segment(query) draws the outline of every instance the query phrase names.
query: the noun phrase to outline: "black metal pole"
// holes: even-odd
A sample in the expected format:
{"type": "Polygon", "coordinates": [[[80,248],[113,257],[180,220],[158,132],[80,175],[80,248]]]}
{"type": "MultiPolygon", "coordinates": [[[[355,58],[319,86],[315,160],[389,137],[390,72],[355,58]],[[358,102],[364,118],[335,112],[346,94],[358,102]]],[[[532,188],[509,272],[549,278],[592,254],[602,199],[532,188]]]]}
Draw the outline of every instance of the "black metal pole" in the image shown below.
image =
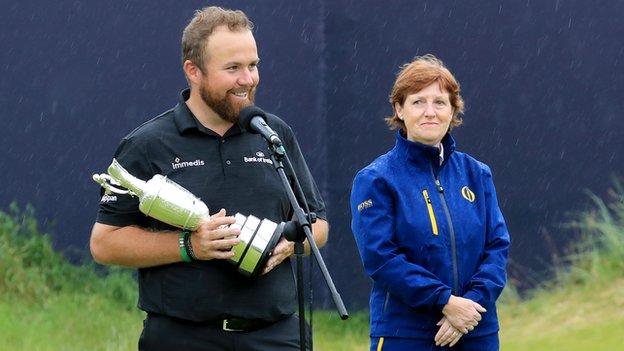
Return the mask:
{"type": "MultiPolygon", "coordinates": [[[[299,236],[294,240],[287,238],[295,242],[295,247],[297,250],[297,243],[301,244],[300,249],[303,250],[303,242],[306,238],[310,246],[311,252],[316,261],[329,289],[341,319],[345,320],[349,317],[346,308],[331,278],[317,246],[311,231],[311,224],[309,219],[310,215],[305,213],[299,204],[284,170],[282,159],[286,158],[290,168],[292,167],[286,155],[285,149],[280,145],[268,144],[272,152],[271,157],[273,164],[281,180],[294,213],[294,220],[298,227],[297,230],[302,229],[305,236],[299,236]]],[[[297,277],[300,322],[300,344],[301,350],[305,350],[306,337],[305,328],[305,303],[303,295],[303,263],[298,258],[297,263],[297,277]]],[[[295,173],[293,172],[294,182],[300,197],[304,204],[306,204],[306,200],[295,173]]]]}
{"type": "Polygon", "coordinates": [[[298,296],[299,318],[300,344],[300,351],[306,351],[306,336],[305,311],[304,283],[303,266],[302,260],[304,253],[304,246],[303,242],[295,242],[296,267],[297,273],[297,288],[298,296]]]}
{"type": "MultiPolygon", "coordinates": [[[[316,260],[323,275],[327,285],[332,295],[332,298],[338,310],[341,319],[345,321],[348,317],[348,313],[328,271],[326,266],[310,230],[311,228],[308,223],[307,230],[305,225],[303,228],[307,239],[310,244],[311,252],[316,260]]],[[[306,208],[308,221],[311,222],[305,196],[287,154],[284,152],[283,156],[285,159],[290,172],[294,175],[294,187],[302,202],[306,208]]],[[[301,214],[305,216],[306,212],[301,214]]],[[[299,207],[300,211],[301,207],[299,207]]]]}
{"type": "MultiPolygon", "coordinates": [[[[311,227],[307,216],[302,209],[297,200],[291,187],[287,177],[284,171],[284,167],[281,161],[282,158],[286,157],[286,153],[283,147],[270,144],[270,146],[273,151],[271,158],[283,184],[292,207],[294,211],[294,216],[297,224],[301,226],[310,246],[311,252],[316,261],[330,291],[335,304],[338,310],[340,317],[344,320],[348,318],[348,314],[340,295],[337,291],[314,239],[311,231],[311,227]]],[[[293,176],[295,180],[295,184],[298,184],[298,180],[293,171],[293,176]]],[[[302,201],[305,201],[304,193],[300,195],[302,201]]]]}

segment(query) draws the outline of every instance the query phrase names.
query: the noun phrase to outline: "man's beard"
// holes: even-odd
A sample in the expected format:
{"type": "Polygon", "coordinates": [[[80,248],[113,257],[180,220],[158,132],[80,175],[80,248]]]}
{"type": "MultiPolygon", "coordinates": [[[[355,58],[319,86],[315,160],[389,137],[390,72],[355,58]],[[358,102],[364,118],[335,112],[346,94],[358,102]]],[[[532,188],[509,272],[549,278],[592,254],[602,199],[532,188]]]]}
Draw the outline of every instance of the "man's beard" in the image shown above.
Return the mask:
{"type": "Polygon", "coordinates": [[[240,111],[245,107],[253,104],[255,100],[255,94],[256,88],[254,87],[249,91],[247,99],[242,101],[239,103],[231,103],[228,99],[229,92],[226,92],[224,96],[220,97],[213,93],[208,88],[206,84],[200,87],[200,93],[203,101],[215,112],[223,119],[232,123],[237,123],[239,118],[240,111]]]}

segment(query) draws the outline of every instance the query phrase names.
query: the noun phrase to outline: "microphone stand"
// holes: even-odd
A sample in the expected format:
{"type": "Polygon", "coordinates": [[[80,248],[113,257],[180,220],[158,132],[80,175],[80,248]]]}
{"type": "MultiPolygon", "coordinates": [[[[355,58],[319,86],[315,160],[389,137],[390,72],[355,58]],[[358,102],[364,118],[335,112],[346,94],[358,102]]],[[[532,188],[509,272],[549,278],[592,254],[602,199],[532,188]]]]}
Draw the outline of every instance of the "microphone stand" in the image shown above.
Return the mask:
{"type": "MultiPolygon", "coordinates": [[[[303,240],[307,239],[312,253],[322,273],[326,283],[331,293],[333,301],[336,306],[341,319],[345,321],[348,317],[348,313],[328,271],[312,235],[311,228],[311,221],[313,220],[310,213],[305,213],[299,204],[291,186],[285,173],[282,161],[285,159],[290,169],[292,170],[292,166],[286,154],[284,147],[280,144],[268,142],[271,153],[271,159],[276,170],[281,180],[294,212],[294,222],[296,226],[296,230],[285,231],[285,239],[295,242],[295,248],[297,271],[297,285],[299,309],[300,347],[301,351],[305,351],[306,338],[304,285],[303,278],[303,264],[302,259],[304,252],[303,240]]],[[[293,170],[294,184],[300,199],[307,208],[307,202],[296,175],[293,170]]]]}

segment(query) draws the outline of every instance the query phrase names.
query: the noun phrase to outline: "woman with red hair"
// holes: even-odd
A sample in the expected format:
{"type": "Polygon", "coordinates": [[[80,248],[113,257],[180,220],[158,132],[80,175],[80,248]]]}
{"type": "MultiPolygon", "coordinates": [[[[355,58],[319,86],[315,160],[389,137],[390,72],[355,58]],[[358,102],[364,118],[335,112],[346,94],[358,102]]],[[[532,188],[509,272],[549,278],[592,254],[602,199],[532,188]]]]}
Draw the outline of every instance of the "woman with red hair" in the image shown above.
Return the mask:
{"type": "Polygon", "coordinates": [[[374,282],[370,302],[371,324],[371,350],[443,350],[451,347],[455,350],[486,351],[499,349],[497,316],[495,304],[506,282],[506,265],[510,239],[503,216],[499,208],[490,168],[467,154],[455,150],[455,141],[449,132],[463,122],[459,115],[465,111],[459,83],[441,61],[432,55],[424,55],[401,67],[390,96],[393,113],[386,120],[392,129],[397,129],[395,147],[358,172],[354,180],[351,197],[352,227],[365,269],[374,282]]]}

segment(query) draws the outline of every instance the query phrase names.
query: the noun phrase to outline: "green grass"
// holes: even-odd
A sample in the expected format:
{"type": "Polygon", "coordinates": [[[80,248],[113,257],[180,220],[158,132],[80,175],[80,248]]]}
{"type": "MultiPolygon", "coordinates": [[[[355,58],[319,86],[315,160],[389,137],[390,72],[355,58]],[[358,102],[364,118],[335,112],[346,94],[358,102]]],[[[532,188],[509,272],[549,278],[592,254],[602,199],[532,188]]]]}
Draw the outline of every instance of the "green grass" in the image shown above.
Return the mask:
{"type": "Polygon", "coordinates": [[[313,325],[314,349],[321,351],[327,350],[328,351],[338,350],[343,351],[355,351],[368,350],[369,344],[369,318],[367,313],[361,312],[350,313],[349,319],[345,321],[341,320],[336,311],[314,311],[313,318],[313,325]]]}
{"type": "MultiPolygon", "coordinates": [[[[81,266],[70,265],[62,255],[53,250],[48,236],[39,229],[32,207],[20,210],[13,204],[7,212],[0,212],[0,350],[39,350],[43,351],[102,350],[136,350],[144,314],[136,309],[137,288],[130,271],[119,269],[96,270],[94,263],[88,260],[81,266]]],[[[624,319],[624,205],[621,199],[622,189],[616,184],[617,200],[607,204],[593,195],[594,209],[577,215],[577,220],[570,225],[583,234],[563,267],[558,269],[553,280],[534,290],[528,298],[520,299],[513,288],[506,289],[499,303],[502,350],[591,351],[624,349],[622,342],[624,319]]],[[[348,351],[368,349],[368,313],[351,311],[349,321],[341,321],[335,311],[314,311],[314,350],[348,351]]]]}
{"type": "Polygon", "coordinates": [[[65,350],[70,351],[77,350],[104,350],[108,351],[129,350],[136,350],[138,337],[141,331],[143,314],[135,310],[128,310],[111,304],[110,299],[95,295],[63,293],[52,294],[42,303],[26,303],[18,298],[4,297],[0,299],[0,337],[0,350],[65,350]]]}
{"type": "Polygon", "coordinates": [[[499,306],[501,329],[501,342],[505,350],[529,350],[533,351],[548,350],[584,351],[617,350],[624,349],[623,341],[624,311],[624,273],[624,211],[623,192],[620,183],[616,181],[613,193],[614,200],[608,204],[590,193],[594,205],[593,209],[577,216],[577,220],[569,224],[580,232],[581,236],[574,247],[573,253],[567,257],[567,264],[556,271],[556,278],[534,291],[528,299],[522,301],[512,297],[499,306]]]}
{"type": "Polygon", "coordinates": [[[621,292],[624,288],[624,279],[621,278],[615,281],[588,286],[580,286],[541,291],[528,300],[512,304],[500,304],[499,309],[501,328],[501,343],[505,350],[530,350],[534,351],[547,350],[585,351],[614,350],[622,349],[622,326],[624,326],[624,296],[621,292]]]}
{"type": "Polygon", "coordinates": [[[116,268],[96,272],[94,262],[88,261],[79,266],[70,264],[63,255],[53,250],[49,237],[39,229],[33,209],[29,207],[21,211],[14,203],[6,213],[0,211],[0,350],[135,350],[138,335],[141,329],[142,313],[136,310],[137,288],[130,271],[116,268]]]}

